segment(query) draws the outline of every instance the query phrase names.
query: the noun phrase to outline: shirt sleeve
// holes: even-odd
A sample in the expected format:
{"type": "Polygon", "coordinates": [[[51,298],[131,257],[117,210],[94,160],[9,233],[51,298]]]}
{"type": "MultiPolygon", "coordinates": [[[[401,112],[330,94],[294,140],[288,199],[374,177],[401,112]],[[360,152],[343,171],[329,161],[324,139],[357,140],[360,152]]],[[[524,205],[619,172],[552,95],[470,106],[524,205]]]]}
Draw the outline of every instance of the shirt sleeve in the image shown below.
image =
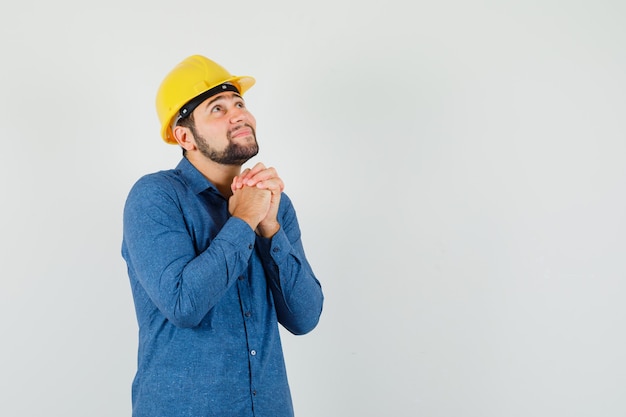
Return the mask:
{"type": "Polygon", "coordinates": [[[245,222],[237,218],[229,218],[205,251],[197,253],[185,222],[183,211],[174,186],[165,181],[144,177],[131,190],[124,209],[124,255],[128,263],[129,273],[134,276],[163,315],[175,325],[181,327],[195,327],[245,270],[254,248],[255,234],[245,222]]]}
{"type": "Polygon", "coordinates": [[[304,252],[297,216],[289,198],[284,193],[281,199],[281,206],[279,222],[282,228],[270,239],[257,236],[257,243],[270,288],[272,292],[279,322],[293,334],[304,334],[310,332],[318,323],[322,310],[324,297],[320,283],[314,274],[304,252]]]}

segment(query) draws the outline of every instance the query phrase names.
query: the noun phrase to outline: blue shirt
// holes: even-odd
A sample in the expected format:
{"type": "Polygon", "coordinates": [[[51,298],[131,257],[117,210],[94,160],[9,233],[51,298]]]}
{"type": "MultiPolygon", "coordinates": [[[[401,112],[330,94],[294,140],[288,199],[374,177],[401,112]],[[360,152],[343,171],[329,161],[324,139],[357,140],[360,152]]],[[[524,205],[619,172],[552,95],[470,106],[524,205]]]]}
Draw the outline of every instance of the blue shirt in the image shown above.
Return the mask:
{"type": "Polygon", "coordinates": [[[139,179],[129,192],[124,211],[122,255],[127,264],[139,328],[137,372],[132,385],[133,417],[231,417],[281,417],[294,416],[281,344],[278,323],[294,334],[305,334],[317,326],[323,303],[322,290],[305,256],[296,214],[289,198],[282,193],[278,216],[281,229],[270,239],[259,237],[243,220],[229,216],[227,199],[184,157],[176,168],[147,175],[139,179]]]}

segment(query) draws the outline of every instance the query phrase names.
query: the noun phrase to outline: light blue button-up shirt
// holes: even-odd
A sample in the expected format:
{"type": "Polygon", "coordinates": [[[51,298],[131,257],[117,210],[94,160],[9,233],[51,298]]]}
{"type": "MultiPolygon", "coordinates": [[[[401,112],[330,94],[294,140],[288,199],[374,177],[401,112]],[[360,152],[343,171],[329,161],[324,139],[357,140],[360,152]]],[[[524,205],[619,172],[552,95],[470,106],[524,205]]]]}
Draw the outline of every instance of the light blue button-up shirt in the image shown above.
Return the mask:
{"type": "Polygon", "coordinates": [[[184,157],[175,169],[149,174],[138,180],[129,193],[124,210],[122,254],[127,263],[139,329],[138,366],[132,389],[133,417],[230,417],[281,417],[294,416],[280,339],[278,323],[294,334],[305,334],[317,326],[323,303],[322,290],[305,256],[296,214],[289,198],[283,192],[278,214],[281,230],[270,239],[258,237],[244,220],[229,216],[227,199],[184,157]]]}

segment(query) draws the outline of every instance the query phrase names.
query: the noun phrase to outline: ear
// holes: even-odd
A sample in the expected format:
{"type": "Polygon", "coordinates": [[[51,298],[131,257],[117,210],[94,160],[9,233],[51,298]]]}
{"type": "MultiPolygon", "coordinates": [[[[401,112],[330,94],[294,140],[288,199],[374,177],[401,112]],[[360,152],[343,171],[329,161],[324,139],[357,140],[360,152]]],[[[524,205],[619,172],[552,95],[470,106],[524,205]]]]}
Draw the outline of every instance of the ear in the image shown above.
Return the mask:
{"type": "Polygon", "coordinates": [[[195,142],[193,136],[188,128],[180,126],[175,126],[172,131],[174,138],[181,147],[187,151],[191,151],[196,149],[195,142]]]}

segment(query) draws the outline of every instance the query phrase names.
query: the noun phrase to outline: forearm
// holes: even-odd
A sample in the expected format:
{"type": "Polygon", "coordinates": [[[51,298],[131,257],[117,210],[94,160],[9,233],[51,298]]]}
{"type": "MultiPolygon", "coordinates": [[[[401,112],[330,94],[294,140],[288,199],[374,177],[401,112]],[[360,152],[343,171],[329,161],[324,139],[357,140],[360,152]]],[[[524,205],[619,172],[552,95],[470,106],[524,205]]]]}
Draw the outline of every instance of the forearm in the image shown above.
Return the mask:
{"type": "Polygon", "coordinates": [[[323,295],[320,283],[315,276],[306,258],[300,241],[290,242],[285,233],[280,230],[271,240],[257,237],[257,244],[262,252],[262,258],[269,285],[273,295],[276,310],[279,321],[286,329],[295,334],[304,334],[309,332],[317,325],[323,306],[323,295]]]}
{"type": "Polygon", "coordinates": [[[253,249],[254,233],[243,221],[234,218],[229,220],[211,242],[209,246],[198,254],[187,232],[169,227],[161,230],[159,224],[153,224],[150,229],[143,228],[141,235],[130,233],[126,240],[127,252],[137,279],[164,316],[174,324],[181,327],[192,327],[198,324],[236,280],[238,276],[245,272],[253,249]]]}

